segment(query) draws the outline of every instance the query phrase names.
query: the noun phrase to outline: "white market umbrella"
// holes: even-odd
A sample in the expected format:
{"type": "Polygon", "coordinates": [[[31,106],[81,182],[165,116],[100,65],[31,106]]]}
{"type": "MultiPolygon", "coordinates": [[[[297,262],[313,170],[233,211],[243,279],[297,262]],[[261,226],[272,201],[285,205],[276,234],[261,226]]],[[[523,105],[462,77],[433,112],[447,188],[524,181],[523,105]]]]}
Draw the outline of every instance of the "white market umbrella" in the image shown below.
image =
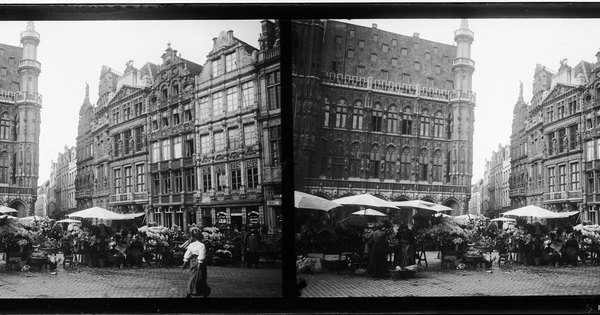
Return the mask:
{"type": "Polygon", "coordinates": [[[80,220],[68,219],[69,218],[66,219],[58,220],[57,223],[81,223],[81,221],[80,220]]]}
{"type": "Polygon", "coordinates": [[[507,215],[511,216],[526,217],[549,218],[560,218],[556,213],[539,207],[534,205],[529,205],[516,209],[512,210],[502,213],[502,215],[507,216],[507,215]]]}
{"type": "Polygon", "coordinates": [[[505,217],[501,217],[499,218],[492,219],[489,221],[493,221],[495,222],[499,221],[504,222],[516,222],[516,219],[509,218],[505,217]]]}
{"type": "Polygon", "coordinates": [[[398,207],[405,207],[412,208],[429,210],[437,212],[445,211],[449,211],[453,210],[452,208],[438,204],[422,200],[411,200],[409,201],[404,201],[390,202],[394,205],[398,207]]]}
{"type": "Polygon", "coordinates": [[[373,209],[368,209],[360,210],[352,213],[352,215],[371,216],[387,216],[387,215],[383,213],[373,209]]]}
{"type": "Polygon", "coordinates": [[[125,219],[123,215],[96,206],[94,207],[68,214],[67,217],[72,218],[92,218],[106,220],[121,220],[125,219]]]}
{"type": "Polygon", "coordinates": [[[567,218],[571,216],[579,214],[579,211],[573,211],[569,212],[559,212],[555,214],[559,217],[557,218],[567,218]]]}
{"type": "Polygon", "coordinates": [[[142,216],[146,214],[142,212],[143,213],[130,213],[122,214],[124,220],[129,220],[134,219],[142,216]]]}
{"type": "Polygon", "coordinates": [[[344,205],[350,205],[370,207],[381,208],[388,208],[399,209],[392,203],[369,194],[363,194],[357,195],[349,196],[333,200],[332,201],[339,204],[344,205]]]}
{"type": "Polygon", "coordinates": [[[19,213],[18,212],[18,211],[12,208],[5,206],[1,205],[3,206],[0,206],[0,214],[19,213]]]}
{"type": "Polygon", "coordinates": [[[319,210],[324,211],[328,211],[334,208],[342,206],[340,204],[330,201],[324,198],[301,192],[295,190],[294,195],[294,207],[297,208],[319,210]]]}

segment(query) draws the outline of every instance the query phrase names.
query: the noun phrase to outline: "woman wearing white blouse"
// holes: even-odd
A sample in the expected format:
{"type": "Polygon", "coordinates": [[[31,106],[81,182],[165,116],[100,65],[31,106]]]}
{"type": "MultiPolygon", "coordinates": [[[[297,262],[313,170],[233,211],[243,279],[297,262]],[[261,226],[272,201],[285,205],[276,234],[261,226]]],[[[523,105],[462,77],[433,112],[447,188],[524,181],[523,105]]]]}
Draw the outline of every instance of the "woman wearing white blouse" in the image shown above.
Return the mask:
{"type": "Polygon", "coordinates": [[[192,273],[188,283],[187,296],[185,297],[200,296],[208,297],[210,294],[210,287],[208,286],[206,281],[207,277],[207,269],[204,260],[206,256],[206,250],[205,245],[201,242],[202,238],[202,233],[199,229],[192,231],[192,241],[188,246],[183,258],[184,265],[182,267],[189,263],[191,272],[192,273]]]}

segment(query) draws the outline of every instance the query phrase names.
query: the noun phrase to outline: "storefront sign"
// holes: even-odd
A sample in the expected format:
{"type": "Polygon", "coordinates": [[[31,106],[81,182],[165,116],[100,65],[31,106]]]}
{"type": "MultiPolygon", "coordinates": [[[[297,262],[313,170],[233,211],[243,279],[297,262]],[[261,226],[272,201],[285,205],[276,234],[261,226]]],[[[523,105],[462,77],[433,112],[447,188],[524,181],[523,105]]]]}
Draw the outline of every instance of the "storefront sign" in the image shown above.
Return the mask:
{"type": "Polygon", "coordinates": [[[248,220],[250,224],[259,224],[259,213],[255,211],[250,211],[252,212],[248,213],[248,220]]]}
{"type": "Polygon", "coordinates": [[[224,212],[219,212],[217,215],[217,223],[220,224],[227,224],[227,214],[224,212]]]}
{"type": "Polygon", "coordinates": [[[268,206],[281,206],[282,204],[281,200],[268,200],[267,203],[268,206]]]}

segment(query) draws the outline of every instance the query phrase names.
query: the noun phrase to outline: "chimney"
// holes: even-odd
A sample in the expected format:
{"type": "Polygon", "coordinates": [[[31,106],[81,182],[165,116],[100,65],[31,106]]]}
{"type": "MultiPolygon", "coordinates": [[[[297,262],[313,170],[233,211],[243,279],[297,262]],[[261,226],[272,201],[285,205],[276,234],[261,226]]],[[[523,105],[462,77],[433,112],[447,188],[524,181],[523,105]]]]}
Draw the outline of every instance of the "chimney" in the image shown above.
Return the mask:
{"type": "Polygon", "coordinates": [[[213,38],[213,51],[216,50],[217,46],[217,37],[213,38]]]}
{"type": "Polygon", "coordinates": [[[419,39],[420,38],[420,34],[416,32],[413,34],[413,37],[419,39]]]}
{"type": "Polygon", "coordinates": [[[276,39],[275,30],[275,24],[272,22],[268,20],[262,20],[261,23],[262,38],[265,42],[263,44],[265,49],[269,49],[273,47],[274,44],[276,39]]]}
{"type": "Polygon", "coordinates": [[[373,23],[372,26],[373,29],[377,29],[377,24],[375,23],[373,23]]]}
{"type": "Polygon", "coordinates": [[[228,30],[227,33],[227,37],[229,42],[232,42],[233,40],[233,30],[228,30]]]}

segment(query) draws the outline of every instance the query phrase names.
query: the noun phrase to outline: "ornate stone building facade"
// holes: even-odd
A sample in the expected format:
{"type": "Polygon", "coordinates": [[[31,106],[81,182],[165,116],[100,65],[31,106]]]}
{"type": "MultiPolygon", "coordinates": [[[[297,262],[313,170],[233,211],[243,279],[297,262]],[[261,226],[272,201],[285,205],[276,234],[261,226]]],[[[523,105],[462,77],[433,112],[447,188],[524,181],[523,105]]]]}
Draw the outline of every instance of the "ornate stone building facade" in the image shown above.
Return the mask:
{"type": "Polygon", "coordinates": [[[391,200],[421,199],[444,204],[453,208],[455,214],[467,213],[471,190],[473,117],[475,95],[470,88],[474,62],[470,57],[470,49],[474,36],[465,19],[454,33],[456,46],[421,39],[417,33],[410,37],[377,29],[376,23],[371,28],[334,21],[299,20],[292,23],[295,188],[331,199],[353,194],[369,193],[391,200]]]}
{"type": "Polygon", "coordinates": [[[280,157],[281,125],[280,111],[279,30],[277,22],[263,21],[259,50],[234,37],[232,31],[222,33],[213,40],[213,48],[204,67],[187,60],[168,44],[159,66],[148,62],[138,70],[128,61],[123,75],[107,67],[103,67],[100,77],[98,102],[95,106],[90,103],[88,91],[81,107],[78,137],[78,162],[77,191],[78,209],[100,206],[119,212],[146,212],[148,221],[169,227],[173,225],[185,226],[195,223],[205,226],[224,224],[239,226],[252,223],[266,225],[272,234],[281,230],[281,161],[280,157]]]}
{"type": "Polygon", "coordinates": [[[21,48],[0,43],[0,204],[16,209],[19,217],[33,215],[37,196],[37,184],[39,168],[39,144],[42,98],[38,91],[38,78],[41,71],[41,65],[37,58],[37,47],[40,41],[40,34],[35,31],[33,22],[28,22],[25,30],[20,34],[21,48]]]}
{"type": "Polygon", "coordinates": [[[584,159],[587,148],[593,157],[594,147],[593,142],[586,142],[585,147],[582,143],[582,128],[593,129],[593,122],[589,122],[589,126],[584,124],[585,101],[584,92],[590,86],[589,82],[594,65],[583,60],[574,67],[569,66],[563,59],[557,72],[538,64],[535,70],[531,105],[524,104],[522,94],[514,109],[513,132],[511,136],[512,154],[512,165],[510,181],[510,195],[512,208],[533,204],[557,212],[576,211],[584,208],[584,159]]]}
{"type": "Polygon", "coordinates": [[[485,188],[488,199],[482,214],[488,217],[497,217],[500,213],[509,209],[510,205],[509,193],[510,189],[509,185],[509,181],[511,169],[511,150],[510,145],[504,145],[498,144],[498,151],[493,151],[490,161],[486,160],[486,171],[485,173],[486,179],[483,180],[488,184],[485,188]]]}
{"type": "Polygon", "coordinates": [[[64,214],[72,212],[77,209],[76,198],[76,184],[75,186],[77,170],[77,153],[75,147],[71,147],[65,146],[63,152],[58,154],[57,161],[53,163],[54,188],[53,194],[55,203],[52,215],[56,218],[61,218],[64,214]]]}
{"type": "Polygon", "coordinates": [[[582,168],[584,172],[581,181],[584,185],[584,197],[582,211],[582,219],[586,220],[594,224],[600,224],[600,51],[596,55],[597,61],[593,64],[588,77],[588,81],[583,92],[582,99],[582,124],[581,133],[584,150],[583,157],[584,165],[582,168]]]}

